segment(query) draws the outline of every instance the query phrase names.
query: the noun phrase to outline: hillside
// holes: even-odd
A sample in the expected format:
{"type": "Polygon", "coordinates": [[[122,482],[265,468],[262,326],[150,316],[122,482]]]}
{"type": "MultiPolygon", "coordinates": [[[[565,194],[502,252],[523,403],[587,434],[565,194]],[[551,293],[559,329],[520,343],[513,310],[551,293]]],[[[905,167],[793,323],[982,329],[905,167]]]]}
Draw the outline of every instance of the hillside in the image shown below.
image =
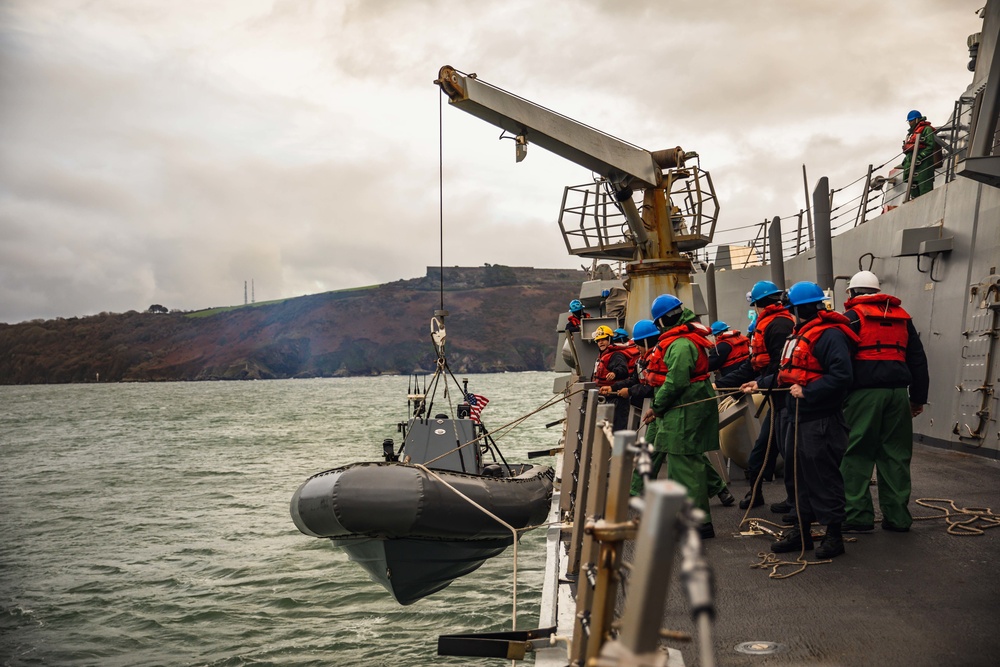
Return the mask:
{"type": "MultiPolygon", "coordinates": [[[[435,266],[425,277],[355,290],[332,292],[237,307],[190,312],[131,312],[0,325],[0,384],[27,384],[87,382],[267,379],[405,373],[434,367],[435,357],[429,334],[431,317],[440,304],[439,271],[435,266]]],[[[457,373],[551,369],[555,352],[557,316],[577,294],[584,275],[581,271],[488,266],[471,268],[446,267],[444,303],[450,314],[447,320],[449,365],[457,373]]]]}

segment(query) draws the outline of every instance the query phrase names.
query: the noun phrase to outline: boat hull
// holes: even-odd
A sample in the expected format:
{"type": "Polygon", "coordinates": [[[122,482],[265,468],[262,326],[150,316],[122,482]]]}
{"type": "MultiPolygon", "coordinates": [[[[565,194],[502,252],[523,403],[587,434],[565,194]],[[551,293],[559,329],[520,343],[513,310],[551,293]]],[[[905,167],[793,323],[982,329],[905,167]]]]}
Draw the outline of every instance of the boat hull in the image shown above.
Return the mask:
{"type": "Polygon", "coordinates": [[[408,605],[445,588],[457,578],[475,571],[488,559],[501,554],[514,540],[509,536],[505,538],[468,541],[364,538],[332,540],[335,545],[343,548],[351,560],[359,564],[374,582],[381,584],[400,605],[408,605]]]}
{"type": "Polygon", "coordinates": [[[382,584],[400,604],[407,605],[447,587],[452,581],[479,568],[486,560],[503,552],[515,539],[510,527],[520,529],[545,523],[555,475],[550,467],[521,464],[502,468],[490,466],[497,475],[478,475],[442,470],[431,471],[401,463],[359,463],[323,472],[305,481],[292,497],[290,514],[301,532],[316,537],[329,538],[367,572],[373,581],[382,584]]]}
{"type": "Polygon", "coordinates": [[[517,529],[542,523],[546,516],[554,475],[550,467],[525,465],[515,466],[515,476],[495,477],[447,471],[433,471],[432,475],[420,467],[399,463],[358,463],[317,474],[304,482],[292,497],[290,510],[293,520],[301,532],[311,536],[335,538],[362,537],[393,539],[469,540],[509,538],[511,530],[486,513],[483,509],[517,529]]]}

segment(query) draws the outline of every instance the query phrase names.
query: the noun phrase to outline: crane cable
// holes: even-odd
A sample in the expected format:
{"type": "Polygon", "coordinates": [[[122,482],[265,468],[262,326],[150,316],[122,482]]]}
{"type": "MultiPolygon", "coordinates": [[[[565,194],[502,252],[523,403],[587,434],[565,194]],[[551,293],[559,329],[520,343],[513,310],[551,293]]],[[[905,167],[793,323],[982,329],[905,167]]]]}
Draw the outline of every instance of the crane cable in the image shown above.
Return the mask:
{"type": "Polygon", "coordinates": [[[443,97],[444,93],[442,89],[439,94],[439,254],[440,258],[439,262],[440,274],[439,286],[440,304],[440,310],[444,312],[443,283],[443,97]]]}

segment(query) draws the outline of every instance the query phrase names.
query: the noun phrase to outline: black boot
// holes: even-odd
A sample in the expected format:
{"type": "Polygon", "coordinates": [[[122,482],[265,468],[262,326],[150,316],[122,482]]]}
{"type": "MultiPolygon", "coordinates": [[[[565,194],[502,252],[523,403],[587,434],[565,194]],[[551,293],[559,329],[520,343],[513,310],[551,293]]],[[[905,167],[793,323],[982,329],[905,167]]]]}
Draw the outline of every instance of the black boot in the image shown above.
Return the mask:
{"type": "Polygon", "coordinates": [[[763,505],[765,502],[761,491],[759,489],[756,495],[751,499],[753,492],[752,490],[747,492],[745,498],[740,501],[739,506],[740,509],[745,510],[752,507],[755,508],[763,505]]]}
{"type": "Polygon", "coordinates": [[[702,540],[714,538],[715,534],[714,527],[712,523],[705,523],[699,526],[699,530],[700,536],[702,540]]]}
{"type": "Polygon", "coordinates": [[[798,527],[792,527],[785,535],[782,539],[775,542],[770,546],[770,550],[775,553],[785,553],[801,550],[804,541],[806,551],[814,548],[812,537],[807,526],[804,532],[798,527]]]}
{"type": "Polygon", "coordinates": [[[735,499],[733,495],[729,492],[728,488],[721,491],[717,496],[722,504],[722,505],[726,507],[731,506],[735,503],[735,499]]]}
{"type": "Polygon", "coordinates": [[[816,557],[822,559],[829,559],[845,553],[844,543],[842,536],[842,528],[839,522],[828,525],[826,533],[821,542],[820,546],[816,548],[815,553],[816,557]]]}
{"type": "Polygon", "coordinates": [[[774,503],[770,506],[770,510],[774,513],[783,514],[791,512],[794,508],[794,506],[786,500],[778,503],[774,503]]]}

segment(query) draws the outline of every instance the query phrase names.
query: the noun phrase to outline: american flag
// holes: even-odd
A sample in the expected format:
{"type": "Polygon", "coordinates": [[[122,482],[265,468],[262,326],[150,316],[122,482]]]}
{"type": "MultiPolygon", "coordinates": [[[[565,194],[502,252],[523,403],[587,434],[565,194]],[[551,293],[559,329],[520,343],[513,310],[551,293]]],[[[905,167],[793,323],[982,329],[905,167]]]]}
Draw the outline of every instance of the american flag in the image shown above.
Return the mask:
{"type": "Polygon", "coordinates": [[[470,406],[470,417],[473,422],[480,423],[480,412],[486,407],[490,400],[483,396],[471,393],[466,393],[466,399],[470,406]]]}

